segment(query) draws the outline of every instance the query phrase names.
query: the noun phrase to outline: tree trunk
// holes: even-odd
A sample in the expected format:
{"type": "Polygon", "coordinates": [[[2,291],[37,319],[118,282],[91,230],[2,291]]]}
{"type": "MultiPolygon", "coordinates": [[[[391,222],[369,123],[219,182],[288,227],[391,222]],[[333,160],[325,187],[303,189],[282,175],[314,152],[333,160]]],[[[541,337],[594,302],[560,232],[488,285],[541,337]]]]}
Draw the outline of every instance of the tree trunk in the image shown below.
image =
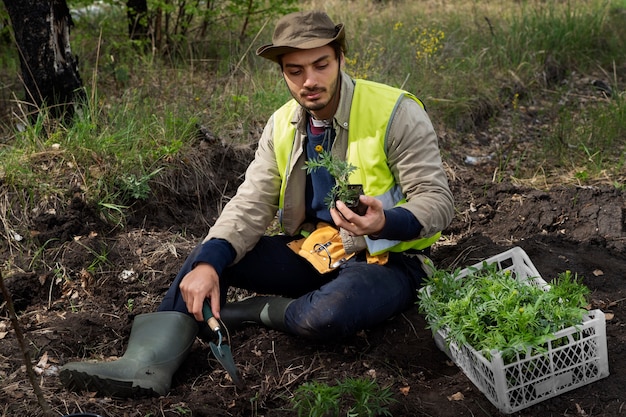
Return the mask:
{"type": "Polygon", "coordinates": [[[25,100],[30,107],[29,112],[31,116],[36,116],[43,107],[47,106],[53,118],[62,118],[69,123],[74,113],[74,104],[78,101],[84,101],[86,96],[77,66],[77,58],[72,54],[69,40],[70,28],[73,23],[65,0],[3,0],[9,15],[20,57],[22,75],[25,91],[25,100]]]}
{"type": "Polygon", "coordinates": [[[127,0],[127,13],[129,28],[129,36],[131,40],[144,40],[148,39],[148,18],[147,14],[148,10],[147,4],[147,0],[127,0]]]}

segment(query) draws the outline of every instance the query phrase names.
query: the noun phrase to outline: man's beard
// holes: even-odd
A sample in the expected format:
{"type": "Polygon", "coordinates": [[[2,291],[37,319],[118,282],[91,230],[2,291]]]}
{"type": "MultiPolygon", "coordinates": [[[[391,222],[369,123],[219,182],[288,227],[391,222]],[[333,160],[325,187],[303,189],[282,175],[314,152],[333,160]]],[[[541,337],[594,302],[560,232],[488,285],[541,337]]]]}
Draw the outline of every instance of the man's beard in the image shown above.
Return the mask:
{"type": "Polygon", "coordinates": [[[306,109],[310,111],[315,111],[320,110],[327,106],[332,99],[332,95],[326,102],[322,102],[318,100],[308,104],[306,97],[311,94],[320,93],[324,94],[326,91],[325,87],[321,89],[310,90],[306,90],[300,94],[300,100],[298,100],[302,106],[306,109]]]}

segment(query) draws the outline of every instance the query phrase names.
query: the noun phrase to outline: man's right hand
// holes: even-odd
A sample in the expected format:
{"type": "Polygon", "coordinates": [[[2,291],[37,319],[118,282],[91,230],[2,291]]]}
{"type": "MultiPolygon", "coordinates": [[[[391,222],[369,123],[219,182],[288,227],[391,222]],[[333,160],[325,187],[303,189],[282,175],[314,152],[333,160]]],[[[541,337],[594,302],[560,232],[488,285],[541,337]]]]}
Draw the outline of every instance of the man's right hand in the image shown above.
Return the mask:
{"type": "Polygon", "coordinates": [[[203,321],[202,309],[204,301],[209,298],[212,312],[215,318],[220,319],[220,294],[219,277],[213,266],[207,263],[199,263],[186,275],[183,278],[179,286],[183,300],[185,301],[188,311],[199,321],[203,321]]]}

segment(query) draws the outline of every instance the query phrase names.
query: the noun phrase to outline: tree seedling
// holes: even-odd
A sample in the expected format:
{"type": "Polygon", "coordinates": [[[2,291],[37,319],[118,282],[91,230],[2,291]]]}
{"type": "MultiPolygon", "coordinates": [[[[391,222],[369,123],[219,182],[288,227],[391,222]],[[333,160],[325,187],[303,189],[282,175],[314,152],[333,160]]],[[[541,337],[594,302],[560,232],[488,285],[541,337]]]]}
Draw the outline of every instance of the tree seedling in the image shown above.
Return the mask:
{"type": "Polygon", "coordinates": [[[335,179],[335,183],[325,198],[324,202],[328,208],[335,208],[336,201],[339,200],[356,213],[360,215],[364,215],[367,208],[364,204],[360,203],[359,196],[363,194],[363,189],[361,184],[350,184],[349,177],[357,168],[348,162],[340,158],[333,155],[328,151],[324,151],[319,154],[319,158],[315,159],[312,158],[307,161],[305,168],[309,174],[321,168],[326,169],[331,176],[335,179]]]}
{"type": "Polygon", "coordinates": [[[297,417],[323,417],[356,416],[361,417],[390,416],[391,414],[387,406],[396,401],[392,396],[389,387],[380,387],[375,380],[360,378],[347,378],[331,386],[325,383],[316,381],[306,382],[297,388],[292,399],[293,410],[297,412],[297,417]]]}
{"type": "Polygon", "coordinates": [[[545,342],[552,339],[555,332],[581,323],[585,312],[584,308],[587,303],[586,297],[589,291],[571,271],[563,272],[545,288],[515,279],[511,272],[499,270],[496,264],[483,264],[482,269],[472,269],[469,274],[462,278],[458,278],[459,270],[452,273],[442,270],[436,270],[426,283],[426,288],[419,293],[419,306],[434,332],[445,327],[448,335],[448,341],[461,345],[468,344],[488,358],[492,350],[502,351],[504,360],[513,360],[516,354],[530,350],[541,351],[545,342]]]}

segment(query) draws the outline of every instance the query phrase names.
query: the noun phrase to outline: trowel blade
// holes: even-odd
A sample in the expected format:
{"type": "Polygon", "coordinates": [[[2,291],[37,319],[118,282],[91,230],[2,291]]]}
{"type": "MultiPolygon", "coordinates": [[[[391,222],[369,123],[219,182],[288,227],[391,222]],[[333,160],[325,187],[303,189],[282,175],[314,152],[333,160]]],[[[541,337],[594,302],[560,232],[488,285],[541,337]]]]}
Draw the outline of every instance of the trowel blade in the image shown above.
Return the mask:
{"type": "Polygon", "coordinates": [[[209,345],[212,352],[214,356],[227,372],[237,387],[241,389],[244,385],[240,377],[237,369],[234,362],[231,349],[228,345],[223,344],[219,347],[214,343],[210,341],[209,345]]]}

